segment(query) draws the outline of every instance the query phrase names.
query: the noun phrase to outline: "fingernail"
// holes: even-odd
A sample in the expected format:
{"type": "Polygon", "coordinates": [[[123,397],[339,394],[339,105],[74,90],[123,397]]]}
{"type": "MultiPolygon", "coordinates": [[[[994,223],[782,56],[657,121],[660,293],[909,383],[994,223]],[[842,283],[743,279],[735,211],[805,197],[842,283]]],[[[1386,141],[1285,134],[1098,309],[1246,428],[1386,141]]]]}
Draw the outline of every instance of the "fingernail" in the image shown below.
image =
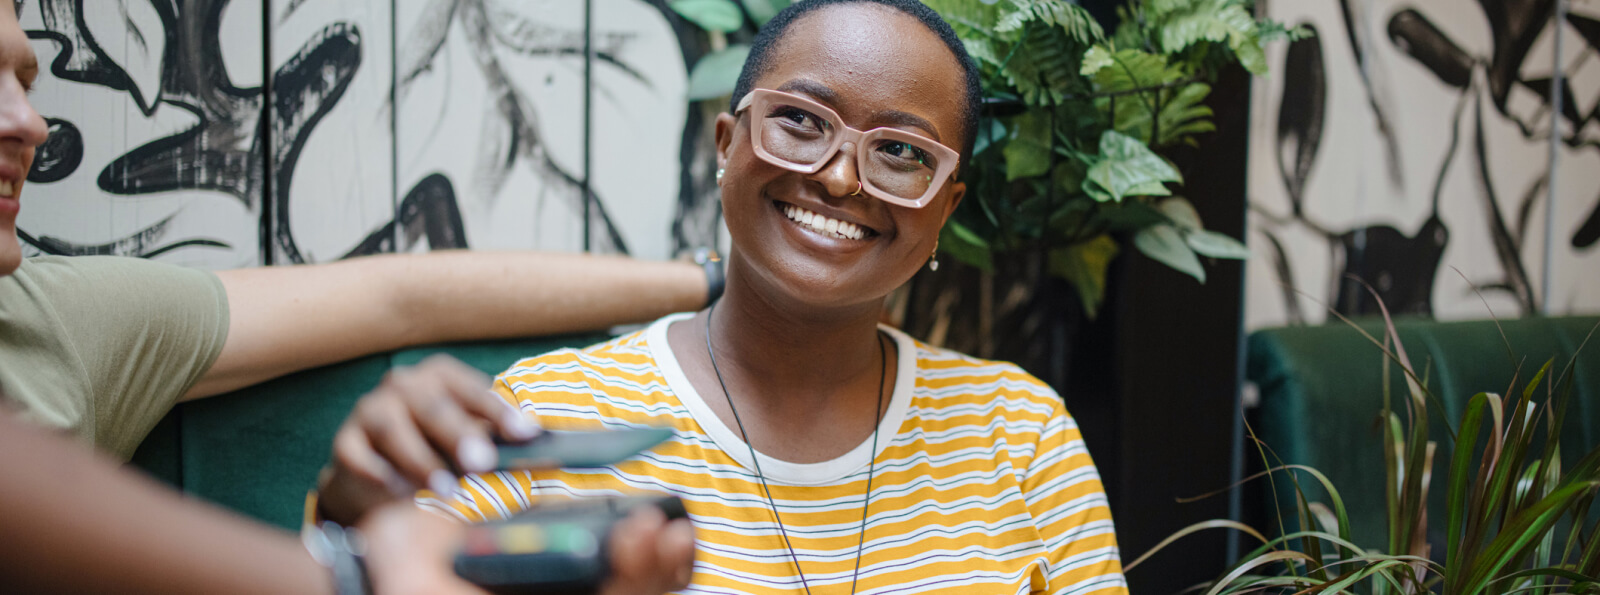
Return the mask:
{"type": "Polygon", "coordinates": [[[428,480],[429,488],[435,495],[439,499],[448,502],[454,499],[454,488],[456,484],[455,477],[447,471],[443,470],[436,470],[430,473],[428,480]]]}
{"type": "Polygon", "coordinates": [[[462,469],[468,472],[477,473],[489,471],[495,467],[497,455],[494,446],[486,439],[480,436],[468,436],[463,438],[458,446],[457,452],[458,462],[462,469]]]}
{"type": "Polygon", "coordinates": [[[506,413],[504,426],[512,439],[521,440],[526,440],[535,437],[541,429],[526,418],[520,410],[512,409],[506,413]]]}

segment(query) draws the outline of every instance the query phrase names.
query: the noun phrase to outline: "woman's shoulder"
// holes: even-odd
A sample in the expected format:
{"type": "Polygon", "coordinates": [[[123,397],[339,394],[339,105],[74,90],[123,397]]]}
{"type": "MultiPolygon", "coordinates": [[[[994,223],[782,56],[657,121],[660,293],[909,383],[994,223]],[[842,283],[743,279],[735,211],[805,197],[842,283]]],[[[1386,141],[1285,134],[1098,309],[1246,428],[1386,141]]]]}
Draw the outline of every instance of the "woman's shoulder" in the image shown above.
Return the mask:
{"type": "Polygon", "coordinates": [[[593,429],[639,425],[674,425],[677,419],[687,416],[680,403],[670,391],[661,368],[651,355],[643,331],[637,331],[586,347],[560,349],[519,361],[496,378],[495,390],[520,409],[536,416],[542,426],[555,429],[593,429]]]}
{"type": "Polygon", "coordinates": [[[580,348],[562,348],[519,360],[499,376],[509,379],[578,372],[588,373],[634,375],[656,371],[656,366],[644,338],[645,330],[639,330],[617,336],[611,339],[580,348]]]}
{"type": "Polygon", "coordinates": [[[913,341],[917,348],[916,374],[919,393],[944,400],[968,400],[991,401],[998,399],[1026,401],[1030,406],[1051,410],[1059,408],[1062,400],[1053,388],[1014,363],[975,357],[953,350],[913,341]]]}

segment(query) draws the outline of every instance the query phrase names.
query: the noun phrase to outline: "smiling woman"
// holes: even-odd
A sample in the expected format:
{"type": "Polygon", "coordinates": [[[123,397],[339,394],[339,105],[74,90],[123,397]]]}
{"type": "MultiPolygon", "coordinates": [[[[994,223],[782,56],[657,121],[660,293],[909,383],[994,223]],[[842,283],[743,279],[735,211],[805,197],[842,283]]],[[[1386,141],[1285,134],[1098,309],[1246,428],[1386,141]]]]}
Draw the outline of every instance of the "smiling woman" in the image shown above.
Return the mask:
{"type": "MultiPolygon", "coordinates": [[[[929,260],[942,227],[966,191],[953,177],[970,149],[978,96],[974,68],[946,24],[920,3],[909,0],[815,0],[796,3],[773,19],[757,38],[734,97],[735,109],[716,120],[720,189],[731,241],[726,295],[702,313],[668,316],[642,331],[585,349],[556,352],[520,362],[496,379],[501,397],[549,429],[668,426],[676,438],[635,459],[605,468],[476,475],[424,502],[472,520],[502,517],[546,499],[666,490],[682,497],[697,528],[700,550],[689,592],[927,591],[1125,593],[1115,536],[1101,482],[1073,421],[1049,387],[1011,364],[980,360],[921,343],[876,322],[886,296],[929,260]]],[[[325,511],[340,508],[334,487],[323,486],[325,511]]]]}

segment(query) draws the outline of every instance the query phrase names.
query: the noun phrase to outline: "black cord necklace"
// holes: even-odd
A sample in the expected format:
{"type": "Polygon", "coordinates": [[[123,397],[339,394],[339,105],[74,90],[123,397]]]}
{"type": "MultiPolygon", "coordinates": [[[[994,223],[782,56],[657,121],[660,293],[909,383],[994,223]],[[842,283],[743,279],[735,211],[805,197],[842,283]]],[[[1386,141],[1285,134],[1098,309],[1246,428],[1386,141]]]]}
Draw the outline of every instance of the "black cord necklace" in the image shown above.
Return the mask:
{"type": "MultiPolygon", "coordinates": [[[[748,447],[751,460],[784,542],[806,594],[811,595],[809,587],[770,490],[759,464],[759,460],[720,372],[711,340],[712,321],[715,304],[708,308],[706,319],[706,346],[713,370],[745,443],[748,447]]],[[[884,390],[886,385],[887,350],[880,332],[877,336],[880,352],[880,382],[873,430],[866,490],[864,497],[862,523],[859,531],[855,567],[852,574],[851,595],[855,595],[864,543],[864,537],[868,516],[877,449],[878,427],[881,423],[884,390]]]]}

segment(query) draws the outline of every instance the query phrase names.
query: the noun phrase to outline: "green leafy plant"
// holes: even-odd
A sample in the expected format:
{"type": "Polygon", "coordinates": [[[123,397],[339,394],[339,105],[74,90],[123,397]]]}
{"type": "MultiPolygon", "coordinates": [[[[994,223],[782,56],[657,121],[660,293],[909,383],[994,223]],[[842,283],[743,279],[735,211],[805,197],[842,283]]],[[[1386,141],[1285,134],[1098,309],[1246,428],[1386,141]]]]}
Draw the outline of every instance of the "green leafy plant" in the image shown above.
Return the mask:
{"type": "MultiPolygon", "coordinates": [[[[1119,12],[1120,24],[1110,36],[1086,10],[1068,0],[923,0],[950,23],[981,70],[988,114],[980,127],[973,162],[962,166],[969,196],[940,237],[942,252],[991,273],[997,261],[1027,254],[1076,288],[1087,315],[1094,316],[1104,298],[1107,269],[1126,241],[1145,254],[1204,283],[1206,274],[1201,258],[1242,259],[1249,253],[1240,241],[1205,229],[1192,204],[1174,192],[1184,179],[1160,151],[1180,144],[1197,145],[1197,135],[1213,131],[1212,110],[1203,103],[1220,68],[1236,62],[1254,74],[1265,74],[1264,42],[1303,35],[1251,17],[1248,0],[1130,0],[1119,12]]],[[[710,33],[714,51],[693,65],[690,84],[690,99],[712,99],[730,94],[749,45],[726,42],[726,36],[744,37],[790,2],[780,0],[672,0],[672,8],[710,33]]]]}
{"type": "Polygon", "coordinates": [[[963,262],[991,271],[998,259],[1043,252],[1050,273],[1072,282],[1088,315],[1094,316],[1103,300],[1107,267],[1129,237],[1135,249],[1204,283],[1207,274],[1200,258],[1243,259],[1249,252],[1238,240],[1205,229],[1190,201],[1174,192],[1184,178],[1160,152],[1177,145],[1198,145],[1198,135],[1215,130],[1211,109],[1203,104],[1220,69],[1235,62],[1258,76],[1266,71],[1263,43],[1304,34],[1252,18],[1248,0],[1131,0],[1119,10],[1119,26],[1108,36],[1084,8],[1064,0],[925,0],[951,23],[980,67],[992,115],[980,131],[974,160],[962,173],[969,186],[968,199],[941,236],[941,248],[963,262]]]}
{"type": "MultiPolygon", "coordinates": [[[[1296,518],[1284,523],[1277,538],[1268,539],[1253,528],[1226,519],[1201,522],[1175,533],[1126,568],[1130,571],[1175,540],[1202,530],[1224,528],[1242,531],[1260,544],[1206,587],[1206,595],[1257,593],[1411,595],[1493,595],[1513,593],[1551,593],[1600,594],[1600,526],[1590,508],[1600,488],[1600,445],[1595,445],[1568,467],[1559,446],[1575,381],[1575,356],[1557,372],[1549,360],[1517,391],[1519,379],[1513,378],[1506,396],[1484,392],[1471,397],[1458,426],[1448,427],[1446,496],[1447,552],[1433,557],[1427,539],[1427,496],[1434,483],[1433,463],[1440,444],[1429,436],[1429,402],[1444,409],[1427,385],[1427,371],[1417,374],[1385,309],[1382,341],[1344,318],[1385,354],[1383,465],[1387,535],[1382,547],[1368,548],[1353,542],[1345,503],[1328,478],[1310,467],[1278,464],[1254,478],[1284,476],[1294,487],[1296,518]],[[1401,414],[1392,408],[1387,379],[1391,364],[1397,364],[1407,386],[1401,414]],[[1298,483],[1306,475],[1325,491],[1329,505],[1312,501],[1298,483]],[[1543,386],[1546,399],[1534,398],[1543,386]]],[[[1263,446],[1261,456],[1268,461],[1271,455],[1263,446]]]]}

